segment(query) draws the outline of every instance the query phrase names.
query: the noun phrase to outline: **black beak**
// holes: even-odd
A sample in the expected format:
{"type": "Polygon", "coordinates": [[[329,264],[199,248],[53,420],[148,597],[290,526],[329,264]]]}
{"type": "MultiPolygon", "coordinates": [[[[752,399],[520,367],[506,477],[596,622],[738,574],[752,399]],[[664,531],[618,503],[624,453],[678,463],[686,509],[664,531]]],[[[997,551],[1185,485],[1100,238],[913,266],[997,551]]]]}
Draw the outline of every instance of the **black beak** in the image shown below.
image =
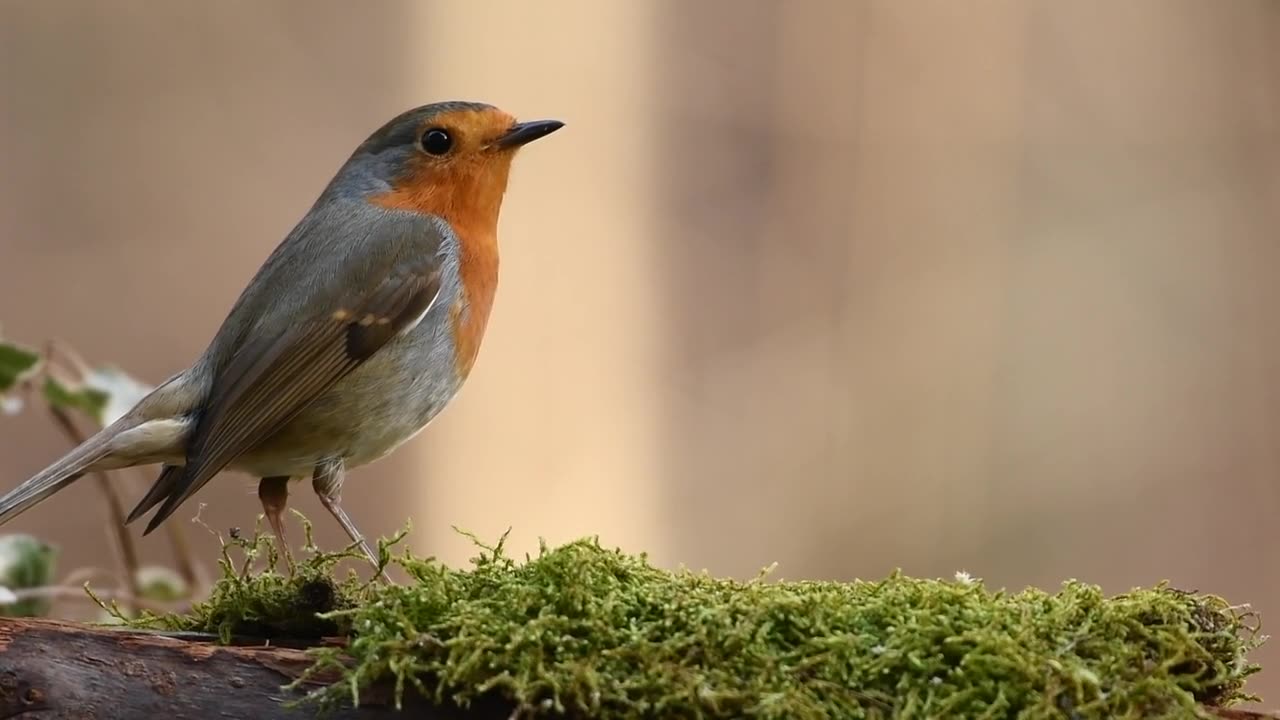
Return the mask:
{"type": "Polygon", "coordinates": [[[513,149],[524,145],[550,134],[564,126],[564,122],[553,120],[542,120],[517,123],[510,128],[507,133],[496,140],[493,144],[497,149],[513,149]]]}

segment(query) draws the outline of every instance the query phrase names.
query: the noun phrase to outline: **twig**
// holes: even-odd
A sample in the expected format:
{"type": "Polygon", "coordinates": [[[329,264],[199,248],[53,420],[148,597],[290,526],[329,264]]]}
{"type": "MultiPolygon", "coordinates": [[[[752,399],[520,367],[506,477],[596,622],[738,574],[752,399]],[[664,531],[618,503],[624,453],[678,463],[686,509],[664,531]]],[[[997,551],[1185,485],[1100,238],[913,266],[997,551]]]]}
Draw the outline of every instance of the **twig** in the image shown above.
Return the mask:
{"type": "MultiPolygon", "coordinates": [[[[30,599],[77,599],[94,603],[93,597],[89,596],[83,587],[51,586],[12,589],[11,593],[20,601],[30,599]]],[[[157,613],[171,612],[172,607],[145,599],[135,594],[123,591],[103,591],[93,590],[98,599],[105,601],[115,601],[139,609],[144,609],[157,613]]]]}
{"type": "MultiPolygon", "coordinates": [[[[166,530],[173,552],[177,571],[193,594],[205,590],[211,580],[203,567],[195,562],[188,542],[181,528],[175,523],[167,523],[166,530]]],[[[133,551],[132,538],[124,528],[125,514],[114,486],[108,482],[104,473],[98,473],[99,483],[112,506],[113,521],[120,540],[119,544],[127,568],[131,570],[129,584],[132,591],[136,594],[138,589],[136,576],[137,564],[136,551],[133,551]]],[[[51,370],[53,365],[62,365],[64,369],[72,370],[83,379],[92,371],[91,367],[69,344],[57,339],[52,339],[46,342],[44,357],[47,372],[51,370]]],[[[60,422],[69,421],[64,414],[60,422]]]]}
{"type": "Polygon", "coordinates": [[[193,561],[193,555],[182,528],[176,523],[166,523],[166,531],[173,549],[173,553],[178,573],[192,590],[207,588],[210,582],[209,575],[203,566],[193,561]]]}
{"type": "MultiPolygon", "coordinates": [[[[73,586],[80,585],[94,578],[101,578],[113,581],[117,580],[114,574],[102,568],[90,567],[81,567],[72,571],[65,576],[59,584],[61,586],[73,586]]],[[[48,614],[52,616],[52,608],[57,606],[57,598],[50,601],[50,610],[48,614]]]]}
{"type": "MultiPolygon", "coordinates": [[[[211,586],[210,576],[203,564],[196,562],[188,540],[180,523],[170,522],[163,525],[169,540],[178,574],[195,595],[202,593],[211,586]]],[[[138,489],[145,487],[148,480],[141,472],[129,473],[129,485],[138,489]]]]}
{"type": "MultiPolygon", "coordinates": [[[[211,581],[208,572],[202,564],[196,562],[190,546],[182,527],[177,523],[172,522],[163,524],[171,546],[177,572],[191,590],[193,595],[202,592],[209,587],[211,581]]],[[[136,472],[134,486],[146,479],[136,472]]]]}
{"type": "Polygon", "coordinates": [[[77,352],[64,341],[56,339],[51,339],[46,342],[44,355],[46,366],[51,365],[64,361],[74,373],[82,378],[87,376],[91,371],[90,367],[77,352]]]}
{"type": "MultiPolygon", "coordinates": [[[[168,537],[177,571],[179,575],[190,589],[193,596],[201,594],[211,586],[211,580],[208,572],[204,565],[196,562],[188,540],[180,523],[170,522],[163,526],[168,537]]],[[[130,475],[130,484],[137,488],[144,487],[147,479],[136,471],[130,475]]]]}
{"type": "Polygon", "coordinates": [[[80,567],[68,573],[59,584],[63,586],[77,586],[96,577],[105,578],[115,578],[110,572],[102,568],[92,567],[80,567]]]}
{"type": "MultiPolygon", "coordinates": [[[[106,472],[102,471],[93,471],[93,475],[108,505],[112,533],[116,539],[125,575],[124,579],[130,595],[135,598],[140,596],[138,570],[139,566],[136,548],[131,535],[125,525],[126,514],[119,497],[106,472]]],[[[49,409],[59,426],[71,441],[73,445],[79,445],[86,439],[63,409],[50,405],[49,409]]]]}

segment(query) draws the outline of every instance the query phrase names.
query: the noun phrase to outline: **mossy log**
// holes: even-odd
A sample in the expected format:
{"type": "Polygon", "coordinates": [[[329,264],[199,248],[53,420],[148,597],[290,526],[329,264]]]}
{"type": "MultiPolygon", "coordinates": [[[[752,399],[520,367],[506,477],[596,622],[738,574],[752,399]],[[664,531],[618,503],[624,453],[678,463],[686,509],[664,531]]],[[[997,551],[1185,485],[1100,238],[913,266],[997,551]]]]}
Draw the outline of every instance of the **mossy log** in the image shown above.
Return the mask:
{"type": "Polygon", "coordinates": [[[1016,717],[1102,720],[1189,717],[1240,719],[1267,717],[1238,709],[1255,698],[1244,684],[1259,668],[1248,656],[1263,642],[1249,606],[1161,585],[1108,597],[1097,587],[1069,580],[1057,592],[993,590],[962,572],[952,580],[910,578],[897,572],[880,581],[770,581],[763,575],[746,581],[654,567],[642,556],[604,548],[594,538],[548,548],[518,563],[498,546],[483,546],[468,571],[406,553],[395,561],[409,581],[388,584],[335,576],[335,564],[348,553],[323,553],[308,543],[310,557],[281,573],[272,561],[270,539],[256,536],[224,546],[223,575],[207,597],[180,614],[126,616],[108,607],[120,625],[110,628],[25,620],[0,620],[0,718],[261,717],[383,717],[614,720],[757,717],[766,720],[1016,717]],[[254,568],[266,551],[267,568],[254,568]]]}
{"type": "MultiPolygon", "coordinates": [[[[315,716],[315,707],[290,703],[302,697],[306,689],[287,690],[283,687],[298,678],[312,663],[303,649],[273,645],[223,645],[195,633],[163,633],[118,629],[39,619],[0,618],[0,718],[38,717],[42,720],[163,717],[182,718],[255,718],[266,720],[315,716]]],[[[437,720],[508,719],[514,708],[501,702],[477,703],[467,710],[436,705],[406,692],[401,712],[393,708],[391,687],[374,687],[361,693],[361,707],[334,708],[327,716],[336,720],[369,718],[410,717],[437,720]]],[[[1236,709],[1212,711],[1226,720],[1247,720],[1273,716],[1236,709]]],[[[338,680],[337,676],[318,676],[309,681],[318,686],[338,680]]]]}
{"type": "MultiPolygon", "coordinates": [[[[0,623],[0,718],[119,720],[135,718],[254,718],[260,720],[313,717],[317,707],[290,702],[303,698],[306,689],[288,690],[284,687],[299,677],[313,662],[302,649],[267,645],[222,645],[198,635],[127,630],[30,618],[1,618],[0,623]]],[[[324,716],[338,720],[398,717],[410,717],[428,720],[507,720],[514,707],[500,703],[479,703],[467,710],[435,705],[406,691],[401,712],[393,708],[391,688],[374,687],[362,692],[360,708],[334,708],[324,716]]],[[[339,678],[320,676],[315,678],[313,687],[339,678]]]]}

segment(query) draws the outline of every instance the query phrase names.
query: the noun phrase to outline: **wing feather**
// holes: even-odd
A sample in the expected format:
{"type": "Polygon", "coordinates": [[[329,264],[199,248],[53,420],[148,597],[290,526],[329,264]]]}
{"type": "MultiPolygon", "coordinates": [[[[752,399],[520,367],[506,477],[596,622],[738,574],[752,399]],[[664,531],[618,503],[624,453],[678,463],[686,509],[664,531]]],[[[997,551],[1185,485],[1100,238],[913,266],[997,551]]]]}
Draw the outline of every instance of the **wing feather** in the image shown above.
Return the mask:
{"type": "Polygon", "coordinates": [[[257,329],[214,382],[214,390],[189,441],[187,462],[180,473],[165,471],[166,489],[153,488],[130,516],[135,517],[164,499],[143,534],[152,532],[184,502],[227,465],[274,433],[333,385],[369,359],[397,335],[410,329],[433,305],[441,290],[442,273],[438,251],[440,237],[431,229],[425,230],[433,236],[424,244],[422,236],[389,238],[395,246],[376,248],[384,262],[365,263],[342,279],[344,290],[332,302],[276,334],[257,329]]]}

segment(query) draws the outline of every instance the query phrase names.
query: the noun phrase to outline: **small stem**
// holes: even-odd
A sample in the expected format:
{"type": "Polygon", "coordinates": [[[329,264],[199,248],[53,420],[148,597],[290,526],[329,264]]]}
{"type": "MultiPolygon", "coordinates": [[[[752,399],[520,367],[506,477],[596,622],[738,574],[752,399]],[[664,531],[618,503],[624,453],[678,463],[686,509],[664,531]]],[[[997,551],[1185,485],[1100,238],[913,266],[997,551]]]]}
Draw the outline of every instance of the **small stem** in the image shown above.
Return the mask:
{"type": "Polygon", "coordinates": [[[113,574],[103,568],[89,567],[82,567],[68,573],[59,584],[62,586],[77,586],[96,577],[99,578],[109,578],[114,579],[113,574]]]}
{"type": "MultiPolygon", "coordinates": [[[[194,594],[202,590],[209,585],[208,573],[194,561],[190,546],[181,528],[175,523],[166,523],[166,530],[173,552],[178,573],[194,594]]],[[[136,571],[137,563],[136,553],[132,549],[132,540],[124,526],[125,513],[113,485],[105,481],[105,474],[99,474],[99,482],[112,505],[113,522],[120,539],[120,546],[126,566],[136,571]]],[[[86,376],[92,371],[87,362],[67,343],[55,339],[47,341],[45,351],[46,366],[61,364],[73,370],[82,377],[86,376]]],[[[131,572],[129,583],[131,590],[136,594],[138,590],[135,572],[131,572]]]]}
{"type": "MultiPolygon", "coordinates": [[[[81,567],[68,573],[59,584],[62,586],[73,586],[82,584],[96,577],[112,581],[116,580],[115,575],[105,569],[93,567],[81,567]]],[[[53,608],[57,606],[57,599],[50,600],[50,609],[48,614],[52,616],[53,612],[53,608]]]]}
{"type": "MultiPolygon", "coordinates": [[[[140,595],[138,572],[139,563],[136,548],[132,538],[125,526],[126,513],[108,475],[103,471],[92,471],[94,476],[108,506],[111,524],[110,530],[115,537],[125,575],[124,580],[131,596],[135,598],[140,595]]],[[[79,445],[86,439],[65,411],[58,407],[50,406],[50,411],[60,427],[74,445],[79,445]]]]}
{"type": "MultiPolygon", "coordinates": [[[[179,523],[171,522],[163,524],[168,537],[172,550],[177,572],[191,590],[193,595],[197,595],[210,585],[209,575],[204,566],[196,562],[186,535],[179,523]]],[[[145,487],[148,478],[143,477],[140,473],[134,473],[133,484],[145,487]]]]}
{"type": "Polygon", "coordinates": [[[167,532],[173,551],[178,573],[192,590],[194,594],[198,589],[202,589],[208,584],[208,576],[201,566],[197,566],[193,561],[189,544],[184,533],[178,523],[166,523],[167,532]]]}
{"type": "Polygon", "coordinates": [[[86,377],[91,371],[90,367],[77,352],[72,349],[67,343],[56,339],[46,341],[45,350],[45,359],[46,365],[60,364],[64,361],[77,376],[86,377]]]}
{"type": "MultiPolygon", "coordinates": [[[[62,586],[42,586],[38,587],[13,589],[12,592],[19,601],[30,599],[77,599],[92,602],[93,598],[88,595],[83,588],[62,586]]],[[[146,601],[135,594],[119,591],[100,591],[94,590],[94,594],[103,601],[117,601],[134,608],[147,610],[158,613],[168,612],[169,608],[162,604],[146,601]]]]}

